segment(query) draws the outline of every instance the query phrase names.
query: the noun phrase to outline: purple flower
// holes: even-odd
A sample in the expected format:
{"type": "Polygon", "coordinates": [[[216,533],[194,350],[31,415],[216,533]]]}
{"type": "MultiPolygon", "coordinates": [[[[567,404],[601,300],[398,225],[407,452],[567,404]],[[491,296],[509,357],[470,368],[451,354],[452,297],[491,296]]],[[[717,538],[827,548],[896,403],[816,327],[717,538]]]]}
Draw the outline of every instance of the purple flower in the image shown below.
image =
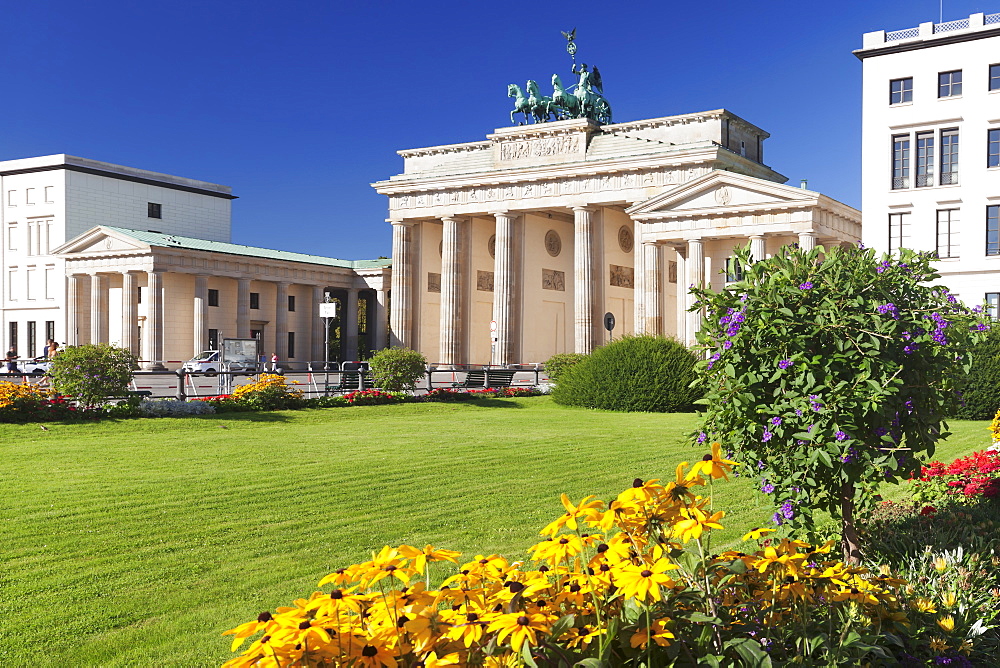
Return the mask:
{"type": "Polygon", "coordinates": [[[781,369],[785,369],[792,365],[792,361],[789,359],[784,359],[780,361],[779,360],[778,367],[781,369]]]}
{"type": "Polygon", "coordinates": [[[745,302],[748,301],[749,297],[750,296],[746,293],[743,293],[740,297],[741,302],[745,302]]]}
{"type": "Polygon", "coordinates": [[[795,412],[796,416],[797,416],[801,417],[802,415],[803,414],[801,409],[796,409],[795,412]]]}
{"type": "Polygon", "coordinates": [[[764,470],[762,469],[766,468],[766,465],[762,460],[758,460],[757,466],[759,470],[764,470]]]}
{"type": "Polygon", "coordinates": [[[704,443],[707,439],[707,435],[705,432],[701,432],[698,436],[697,441],[698,444],[704,443]]]}
{"type": "Polygon", "coordinates": [[[782,418],[775,416],[777,417],[774,417],[770,420],[771,424],[775,426],[779,426],[782,422],[782,418]]]}
{"type": "Polygon", "coordinates": [[[729,350],[732,346],[733,344],[731,340],[727,340],[723,343],[723,347],[725,350],[729,350]]]}
{"type": "Polygon", "coordinates": [[[895,320],[899,320],[898,308],[892,303],[886,303],[888,304],[878,306],[876,310],[883,315],[888,315],[895,320]]]}
{"type": "Polygon", "coordinates": [[[881,274],[882,273],[891,267],[891,263],[888,261],[883,261],[877,268],[877,273],[881,274]]]}
{"type": "Polygon", "coordinates": [[[838,430],[835,434],[836,439],[839,441],[843,441],[847,439],[848,437],[847,433],[841,430],[838,430]]]}
{"type": "Polygon", "coordinates": [[[912,343],[905,346],[903,350],[905,354],[909,355],[918,350],[919,346],[915,343],[912,343]]]}
{"type": "Polygon", "coordinates": [[[804,290],[803,291],[812,289],[814,287],[813,283],[809,281],[805,281],[798,286],[800,290],[804,290]]]}
{"type": "Polygon", "coordinates": [[[773,493],[775,488],[774,485],[767,481],[767,479],[764,479],[761,491],[766,494],[770,494],[773,493]]]}
{"type": "Polygon", "coordinates": [[[787,501],[781,506],[780,511],[784,518],[789,520],[794,518],[795,514],[792,502],[787,501]]]}
{"type": "Polygon", "coordinates": [[[779,526],[783,524],[784,520],[780,512],[775,512],[772,517],[772,522],[779,526]]]}
{"type": "Polygon", "coordinates": [[[762,436],[762,442],[767,442],[772,439],[773,434],[769,430],[765,429],[762,436]]]}

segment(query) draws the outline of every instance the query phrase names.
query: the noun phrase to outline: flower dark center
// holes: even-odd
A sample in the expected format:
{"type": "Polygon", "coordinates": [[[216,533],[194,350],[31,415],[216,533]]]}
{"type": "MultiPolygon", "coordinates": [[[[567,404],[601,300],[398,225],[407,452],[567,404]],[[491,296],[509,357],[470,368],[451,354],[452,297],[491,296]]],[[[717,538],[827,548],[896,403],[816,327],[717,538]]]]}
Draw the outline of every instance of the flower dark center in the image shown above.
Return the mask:
{"type": "Polygon", "coordinates": [[[362,656],[369,657],[373,657],[378,654],[378,650],[376,647],[369,645],[365,645],[361,652],[362,656]]]}
{"type": "Polygon", "coordinates": [[[712,461],[713,458],[711,454],[705,454],[707,455],[703,456],[703,461],[712,461]]]}
{"type": "Polygon", "coordinates": [[[398,620],[397,623],[397,627],[401,628],[405,625],[404,624],[411,620],[409,620],[409,618],[404,615],[401,615],[398,620]]]}
{"type": "Polygon", "coordinates": [[[566,538],[561,538],[559,541],[559,543],[564,545],[567,544],[568,544],[569,540],[566,538]]]}
{"type": "Polygon", "coordinates": [[[299,624],[298,628],[301,630],[309,629],[311,627],[311,623],[308,621],[304,621],[299,624]]]}
{"type": "Polygon", "coordinates": [[[479,617],[477,613],[473,612],[469,612],[471,613],[467,613],[466,617],[468,622],[474,622],[478,621],[479,617]]]}
{"type": "Polygon", "coordinates": [[[641,577],[648,578],[652,576],[653,572],[647,569],[645,570],[644,570],[640,573],[641,577]]]}
{"type": "Polygon", "coordinates": [[[525,585],[519,582],[509,582],[509,588],[512,593],[519,593],[525,589],[525,585]]]}
{"type": "Polygon", "coordinates": [[[332,591],[330,595],[332,599],[338,600],[343,599],[343,593],[341,590],[337,589],[332,591]]]}
{"type": "Polygon", "coordinates": [[[606,544],[603,543],[597,547],[597,552],[598,554],[602,554],[611,548],[610,547],[610,546],[606,544]]]}
{"type": "Polygon", "coordinates": [[[481,564],[485,565],[489,563],[489,560],[487,559],[482,559],[478,562],[481,564]]]}
{"type": "Polygon", "coordinates": [[[257,621],[261,623],[265,623],[269,621],[273,618],[271,613],[269,611],[265,611],[258,616],[257,621]]]}
{"type": "Polygon", "coordinates": [[[573,583],[569,588],[570,592],[575,593],[579,592],[582,588],[579,584],[573,583]]]}
{"type": "Polygon", "coordinates": [[[398,568],[397,567],[393,565],[388,565],[390,566],[386,566],[384,570],[388,572],[392,572],[396,570],[398,568]]]}
{"type": "Polygon", "coordinates": [[[643,487],[644,483],[642,479],[636,478],[633,482],[633,488],[638,488],[643,487]]]}
{"type": "Polygon", "coordinates": [[[523,615],[517,618],[517,624],[521,625],[522,626],[526,626],[530,624],[530,620],[527,616],[523,615]]]}

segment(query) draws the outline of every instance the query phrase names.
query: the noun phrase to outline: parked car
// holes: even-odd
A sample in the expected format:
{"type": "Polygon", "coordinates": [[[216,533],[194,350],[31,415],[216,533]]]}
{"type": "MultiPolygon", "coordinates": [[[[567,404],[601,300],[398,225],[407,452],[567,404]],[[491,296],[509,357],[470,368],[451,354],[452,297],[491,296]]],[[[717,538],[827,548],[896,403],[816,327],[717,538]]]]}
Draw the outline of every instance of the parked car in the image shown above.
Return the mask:
{"type": "MultiPolygon", "coordinates": [[[[181,367],[186,371],[192,373],[197,373],[214,374],[220,371],[224,370],[220,351],[214,350],[208,350],[185,362],[181,367]]],[[[229,370],[236,372],[257,372],[257,363],[251,360],[229,361],[229,370]]]]}
{"type": "Polygon", "coordinates": [[[19,368],[22,373],[28,375],[35,375],[39,376],[48,372],[51,364],[45,357],[38,357],[31,360],[27,360],[19,362],[19,368]]]}

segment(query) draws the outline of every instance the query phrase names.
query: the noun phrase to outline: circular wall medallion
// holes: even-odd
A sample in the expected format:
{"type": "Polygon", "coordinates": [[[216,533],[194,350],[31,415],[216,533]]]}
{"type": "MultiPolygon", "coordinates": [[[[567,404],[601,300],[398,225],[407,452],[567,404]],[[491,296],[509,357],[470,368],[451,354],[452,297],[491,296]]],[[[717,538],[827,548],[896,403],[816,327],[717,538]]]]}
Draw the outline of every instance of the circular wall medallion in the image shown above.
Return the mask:
{"type": "Polygon", "coordinates": [[[491,258],[495,258],[496,239],[496,235],[491,235],[488,241],[488,251],[491,257],[491,258]]]}
{"type": "Polygon", "coordinates": [[[112,249],[113,245],[113,241],[110,237],[106,239],[105,243],[105,247],[108,249],[112,249]]]}
{"type": "Polygon", "coordinates": [[[618,240],[621,250],[626,253],[631,253],[634,245],[633,232],[628,226],[623,226],[619,229],[618,236],[618,240]]]}
{"type": "Polygon", "coordinates": [[[729,189],[726,185],[722,185],[715,193],[715,198],[718,204],[725,206],[729,205],[731,201],[732,197],[729,189]]]}
{"type": "Polygon", "coordinates": [[[560,235],[554,230],[550,230],[545,234],[544,243],[546,250],[550,256],[557,257],[561,252],[562,247],[560,235]]]}

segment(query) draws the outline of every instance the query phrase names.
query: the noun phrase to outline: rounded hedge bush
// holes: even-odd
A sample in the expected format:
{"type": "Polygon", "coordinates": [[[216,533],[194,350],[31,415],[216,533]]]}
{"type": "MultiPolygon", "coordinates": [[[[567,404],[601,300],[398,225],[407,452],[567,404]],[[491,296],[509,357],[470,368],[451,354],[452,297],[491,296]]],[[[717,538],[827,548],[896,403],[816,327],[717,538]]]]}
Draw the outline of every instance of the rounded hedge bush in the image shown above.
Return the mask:
{"type": "Polygon", "coordinates": [[[696,378],[695,370],[696,355],[672,338],[645,336],[626,336],[596,350],[584,359],[562,372],[552,393],[553,400],[560,404],[621,411],[642,412],[676,412],[693,410],[693,402],[701,397],[701,391],[689,387],[696,378]]]}
{"type": "Polygon", "coordinates": [[[960,419],[981,420],[992,419],[1000,406],[1000,351],[1000,326],[994,325],[988,333],[984,341],[971,349],[972,366],[966,377],[957,379],[956,386],[962,394],[963,406],[957,410],[952,417],[960,419]]]}
{"type": "Polygon", "coordinates": [[[544,367],[547,374],[551,380],[556,380],[568,369],[587,357],[587,355],[579,353],[562,353],[551,356],[545,363],[544,367]]]}

